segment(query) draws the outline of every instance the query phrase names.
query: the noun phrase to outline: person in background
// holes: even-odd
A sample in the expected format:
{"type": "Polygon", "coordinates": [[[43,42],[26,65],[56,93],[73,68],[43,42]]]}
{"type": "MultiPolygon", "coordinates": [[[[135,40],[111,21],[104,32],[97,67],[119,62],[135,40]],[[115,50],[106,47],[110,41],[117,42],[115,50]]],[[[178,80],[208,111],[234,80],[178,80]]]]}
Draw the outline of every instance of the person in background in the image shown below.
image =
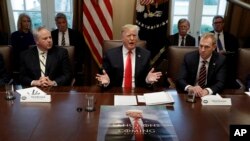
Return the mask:
{"type": "Polygon", "coordinates": [[[178,46],[195,46],[195,38],[188,34],[188,32],[190,28],[190,24],[188,20],[184,18],[183,18],[178,21],[178,33],[174,34],[175,35],[170,35],[168,38],[168,42],[169,46],[173,46],[171,45],[178,46]]]}
{"type": "Polygon", "coordinates": [[[187,54],[184,57],[183,63],[181,67],[180,72],[177,79],[177,88],[186,91],[190,93],[194,93],[197,97],[201,97],[206,95],[215,94],[221,91],[224,87],[226,70],[225,61],[225,56],[222,55],[214,51],[216,48],[216,40],[213,34],[214,33],[206,33],[201,37],[199,45],[199,51],[195,51],[187,54]]]}
{"type": "Polygon", "coordinates": [[[27,86],[39,86],[43,87],[52,86],[71,85],[70,84],[72,80],[72,72],[68,53],[66,49],[58,47],[52,47],[53,43],[52,41],[51,32],[44,27],[39,27],[35,32],[34,30],[34,35],[35,41],[37,46],[23,52],[22,51],[21,57],[20,80],[21,84],[27,86]]]}
{"type": "Polygon", "coordinates": [[[35,42],[32,33],[32,22],[30,16],[25,13],[21,13],[18,18],[17,25],[18,30],[12,33],[11,36],[10,42],[11,42],[12,49],[13,55],[13,60],[12,58],[13,64],[13,71],[19,72],[20,66],[20,53],[28,49],[33,45],[35,45],[35,42]]]}
{"type": "Polygon", "coordinates": [[[237,61],[239,44],[238,39],[233,35],[229,33],[224,31],[224,19],[222,16],[218,15],[217,15],[213,17],[213,31],[210,32],[214,33],[214,35],[217,41],[216,43],[217,45],[216,51],[226,56],[227,75],[226,83],[225,87],[230,88],[238,88],[239,86],[236,81],[236,75],[237,61]]]}
{"type": "Polygon", "coordinates": [[[87,46],[84,39],[82,34],[68,27],[68,23],[66,15],[62,13],[57,13],[57,15],[55,17],[55,21],[57,28],[58,29],[53,30],[51,33],[53,41],[53,45],[56,46],[74,46],[75,48],[75,60],[74,62],[75,74],[78,72],[82,72],[84,60],[84,53],[86,48],[87,50],[87,46]]]}
{"type": "Polygon", "coordinates": [[[108,50],[104,56],[103,61],[103,74],[97,74],[96,78],[101,84],[105,86],[128,87],[144,87],[148,84],[152,84],[158,81],[158,79],[162,76],[162,72],[154,72],[154,67],[149,71],[150,56],[150,52],[144,48],[136,47],[136,42],[138,41],[138,37],[139,27],[136,25],[127,24],[122,27],[121,33],[123,45],[119,47],[108,50]],[[131,71],[129,77],[127,72],[129,65],[131,71]],[[131,63],[127,63],[129,59],[131,63]],[[130,82],[129,86],[126,85],[130,82]],[[129,81],[127,84],[127,79],[129,81]]]}

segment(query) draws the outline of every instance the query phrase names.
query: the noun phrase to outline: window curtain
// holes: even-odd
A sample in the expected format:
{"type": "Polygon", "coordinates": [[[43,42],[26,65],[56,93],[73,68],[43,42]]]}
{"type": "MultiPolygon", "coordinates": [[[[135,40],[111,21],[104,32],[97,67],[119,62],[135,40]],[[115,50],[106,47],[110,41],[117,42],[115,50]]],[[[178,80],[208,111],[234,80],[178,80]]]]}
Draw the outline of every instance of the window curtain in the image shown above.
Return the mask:
{"type": "MultiPolygon", "coordinates": [[[[241,48],[242,47],[246,47],[250,48],[249,43],[248,43],[250,39],[250,25],[249,27],[250,21],[250,10],[239,6],[233,3],[229,3],[227,12],[225,14],[225,30],[233,34],[239,39],[241,48]],[[249,45],[246,45],[247,44],[249,45]]],[[[250,0],[241,0],[241,1],[249,4],[250,6],[250,0]]]]}
{"type": "MultiPolygon", "coordinates": [[[[97,64],[92,56],[90,51],[88,47],[86,48],[84,48],[84,63],[82,75],[79,77],[83,77],[83,85],[92,85],[96,84],[95,76],[98,72],[99,68],[97,64]]],[[[73,15],[73,29],[78,31],[81,33],[83,33],[83,1],[85,0],[73,0],[73,10],[74,8],[73,15]]]]}
{"type": "Polygon", "coordinates": [[[10,31],[9,20],[7,6],[7,1],[5,0],[1,0],[0,3],[0,18],[1,16],[0,21],[0,36],[1,36],[0,40],[1,44],[8,44],[8,38],[10,34],[10,31]]]}

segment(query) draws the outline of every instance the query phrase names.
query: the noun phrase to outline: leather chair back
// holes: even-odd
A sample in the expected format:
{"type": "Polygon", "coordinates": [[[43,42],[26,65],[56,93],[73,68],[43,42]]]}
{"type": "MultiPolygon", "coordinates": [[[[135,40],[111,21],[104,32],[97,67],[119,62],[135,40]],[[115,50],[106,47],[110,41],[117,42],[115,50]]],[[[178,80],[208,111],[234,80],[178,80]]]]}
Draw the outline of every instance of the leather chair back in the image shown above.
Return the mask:
{"type": "Polygon", "coordinates": [[[73,71],[74,69],[74,64],[75,66],[74,59],[75,51],[74,46],[61,46],[64,48],[68,51],[70,61],[72,69],[73,71]]]}
{"type": "Polygon", "coordinates": [[[12,55],[11,57],[12,53],[11,54],[12,47],[8,45],[0,45],[0,53],[2,54],[4,62],[5,67],[7,72],[11,74],[12,70],[12,66],[11,63],[12,65],[11,61],[12,55]]]}
{"type": "MultiPolygon", "coordinates": [[[[103,56],[105,54],[107,50],[113,48],[118,47],[122,45],[122,40],[104,40],[103,43],[103,56]]],[[[142,40],[139,40],[136,45],[136,46],[144,48],[146,48],[146,41],[142,40]]]]}
{"type": "Polygon", "coordinates": [[[250,59],[250,48],[239,48],[238,57],[238,61],[237,66],[238,64],[237,71],[237,79],[239,79],[243,84],[244,86],[246,83],[246,78],[249,73],[250,75],[250,63],[248,62],[250,59]]]}
{"type": "Polygon", "coordinates": [[[168,77],[172,79],[173,83],[177,82],[176,81],[177,76],[179,72],[181,64],[183,63],[184,56],[185,54],[199,49],[197,48],[199,47],[191,46],[180,47],[176,46],[169,46],[167,53],[168,63],[168,69],[167,73],[168,77]]]}
{"type": "MultiPolygon", "coordinates": [[[[68,53],[70,62],[72,69],[73,72],[75,72],[75,60],[74,62],[75,58],[74,60],[75,52],[75,47],[73,46],[60,46],[64,48],[68,51],[68,53]]],[[[75,82],[75,78],[74,77],[71,83],[71,86],[73,86],[75,82]]]]}

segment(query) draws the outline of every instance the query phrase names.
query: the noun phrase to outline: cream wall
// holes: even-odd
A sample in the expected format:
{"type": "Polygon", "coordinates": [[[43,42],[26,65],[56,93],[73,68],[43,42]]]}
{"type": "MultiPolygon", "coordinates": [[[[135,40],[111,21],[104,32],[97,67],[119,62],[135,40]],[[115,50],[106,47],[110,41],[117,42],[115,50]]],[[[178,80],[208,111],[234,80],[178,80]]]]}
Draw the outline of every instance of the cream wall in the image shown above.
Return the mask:
{"type": "Polygon", "coordinates": [[[112,0],[113,10],[113,39],[121,39],[120,33],[121,29],[122,26],[126,24],[132,24],[134,23],[135,9],[135,1],[137,0],[112,0]]]}

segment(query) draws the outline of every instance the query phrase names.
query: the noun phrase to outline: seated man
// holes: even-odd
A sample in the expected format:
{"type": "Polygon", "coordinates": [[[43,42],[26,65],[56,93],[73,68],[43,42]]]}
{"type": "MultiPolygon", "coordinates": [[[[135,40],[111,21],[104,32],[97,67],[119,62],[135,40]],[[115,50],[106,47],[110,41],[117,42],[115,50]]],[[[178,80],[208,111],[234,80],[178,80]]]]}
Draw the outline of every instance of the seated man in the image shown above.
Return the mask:
{"type": "Polygon", "coordinates": [[[44,87],[49,86],[66,85],[70,85],[72,78],[72,72],[68,54],[67,50],[63,48],[55,47],[52,48],[52,44],[53,44],[51,35],[50,31],[43,27],[39,27],[34,33],[34,38],[37,46],[25,51],[21,54],[20,80],[20,81],[22,85],[31,86],[40,86],[44,87]]]}
{"type": "Polygon", "coordinates": [[[190,24],[188,20],[183,18],[178,21],[178,33],[169,36],[168,39],[169,46],[173,45],[178,46],[195,46],[195,38],[188,34],[188,32],[190,28],[190,24]]]}
{"type": "Polygon", "coordinates": [[[185,55],[183,63],[181,67],[179,75],[177,79],[177,88],[193,93],[197,96],[200,97],[210,94],[215,94],[222,90],[224,86],[225,80],[226,69],[225,62],[225,56],[222,55],[214,51],[216,48],[216,40],[213,34],[214,33],[205,33],[201,38],[199,47],[199,51],[195,51],[187,54],[185,55]]]}
{"type": "Polygon", "coordinates": [[[149,71],[150,56],[150,52],[148,50],[135,46],[138,39],[139,26],[129,24],[122,27],[122,33],[121,31],[122,37],[123,45],[119,47],[108,50],[104,56],[103,63],[103,74],[97,74],[96,78],[102,85],[106,86],[125,87],[129,88],[134,87],[143,87],[147,84],[152,84],[158,81],[162,74],[161,72],[154,72],[154,67],[149,71]]]}

